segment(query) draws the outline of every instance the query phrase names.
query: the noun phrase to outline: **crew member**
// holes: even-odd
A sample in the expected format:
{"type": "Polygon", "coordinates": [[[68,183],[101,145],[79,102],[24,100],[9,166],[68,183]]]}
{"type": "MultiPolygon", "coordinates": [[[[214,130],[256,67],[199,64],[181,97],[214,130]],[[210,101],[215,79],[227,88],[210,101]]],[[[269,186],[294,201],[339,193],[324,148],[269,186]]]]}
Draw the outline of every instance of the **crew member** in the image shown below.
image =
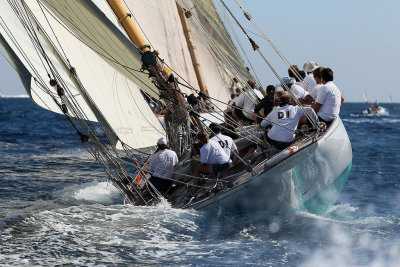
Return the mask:
{"type": "Polygon", "coordinates": [[[305,87],[306,91],[307,91],[311,92],[313,89],[317,84],[316,80],[313,74],[313,71],[320,66],[316,63],[312,61],[308,61],[303,65],[303,69],[307,74],[307,75],[304,79],[304,81],[308,86],[305,87]]]}
{"type": "Polygon", "coordinates": [[[168,149],[167,142],[165,138],[160,138],[157,142],[157,149],[155,153],[151,157],[147,171],[151,174],[150,181],[159,192],[163,195],[165,195],[169,189],[172,183],[171,177],[172,179],[174,169],[178,163],[178,158],[176,153],[172,150],[168,149]]]}
{"type": "Polygon", "coordinates": [[[283,83],[281,85],[282,87],[286,92],[287,88],[293,93],[295,97],[299,99],[302,99],[309,93],[303,89],[301,86],[294,84],[294,80],[289,77],[283,77],[282,80],[283,83]],[[287,86],[284,86],[285,85],[287,86]]]}
{"type": "Polygon", "coordinates": [[[313,108],[317,113],[320,120],[321,121],[325,122],[328,127],[332,122],[339,114],[340,108],[344,101],[344,99],[340,91],[337,87],[333,82],[333,71],[329,68],[324,68],[321,73],[321,81],[324,86],[321,87],[318,92],[317,98],[313,106],[313,108]]]}
{"type": "Polygon", "coordinates": [[[209,140],[213,140],[219,143],[219,144],[224,150],[226,154],[230,156],[231,160],[233,157],[233,161],[236,162],[239,152],[235,143],[233,139],[230,137],[221,133],[221,126],[215,123],[211,123],[209,127],[214,134],[216,134],[209,140]]]}
{"type": "Polygon", "coordinates": [[[275,85],[268,85],[266,89],[266,91],[267,95],[260,101],[260,103],[255,106],[253,114],[252,113],[253,120],[258,122],[259,124],[262,120],[263,119],[259,117],[261,116],[264,117],[269,114],[272,110],[274,106],[275,85]],[[261,110],[263,114],[260,114],[261,110]]]}
{"type": "Polygon", "coordinates": [[[232,108],[232,113],[234,117],[237,121],[241,121],[243,124],[252,123],[254,122],[252,115],[253,112],[256,104],[257,104],[259,100],[263,98],[263,96],[259,90],[255,89],[256,84],[254,80],[249,80],[248,83],[250,89],[245,91],[244,93],[240,94],[239,98],[235,101],[235,105],[233,109],[232,108]]]}
{"type": "MultiPolygon", "coordinates": [[[[304,123],[307,121],[306,117],[303,112],[300,106],[294,106],[290,104],[292,98],[288,95],[280,95],[279,107],[273,109],[261,123],[261,127],[265,128],[270,125],[273,127],[267,132],[266,137],[267,141],[274,147],[281,150],[287,147],[294,141],[295,135],[295,131],[299,124],[300,120],[304,123]]],[[[314,111],[311,107],[304,107],[305,111],[310,115],[312,119],[316,121],[318,120],[317,116],[314,111]]]]}

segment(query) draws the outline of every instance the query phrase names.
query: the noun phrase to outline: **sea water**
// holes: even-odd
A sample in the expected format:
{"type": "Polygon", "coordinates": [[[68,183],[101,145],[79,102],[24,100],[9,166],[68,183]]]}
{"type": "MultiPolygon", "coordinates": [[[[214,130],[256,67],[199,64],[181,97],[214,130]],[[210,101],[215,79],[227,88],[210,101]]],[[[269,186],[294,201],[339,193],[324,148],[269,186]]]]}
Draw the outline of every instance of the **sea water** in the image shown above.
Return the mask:
{"type": "Polygon", "coordinates": [[[353,151],[353,164],[349,179],[336,203],[323,214],[314,214],[302,211],[279,214],[211,214],[201,211],[172,209],[166,203],[153,207],[136,207],[125,205],[119,191],[111,185],[102,169],[82,146],[76,134],[62,116],[53,114],[37,107],[28,98],[0,98],[0,265],[55,265],[59,264],[91,266],[113,265],[192,266],[400,266],[400,153],[400,104],[382,104],[391,114],[386,116],[363,116],[362,111],[367,107],[359,103],[345,103],[342,108],[341,115],[351,140],[353,151]]]}

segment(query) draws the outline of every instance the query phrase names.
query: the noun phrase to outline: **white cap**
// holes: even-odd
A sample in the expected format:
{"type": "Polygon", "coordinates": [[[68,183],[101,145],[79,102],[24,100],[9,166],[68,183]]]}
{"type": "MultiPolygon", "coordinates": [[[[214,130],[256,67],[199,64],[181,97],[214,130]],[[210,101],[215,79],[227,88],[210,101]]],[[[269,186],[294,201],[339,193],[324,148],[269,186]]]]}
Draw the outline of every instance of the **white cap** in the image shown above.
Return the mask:
{"type": "Polygon", "coordinates": [[[306,62],[303,66],[303,70],[308,73],[311,72],[312,72],[317,68],[320,66],[316,63],[312,61],[308,61],[310,62],[306,62]]]}
{"type": "Polygon", "coordinates": [[[163,137],[162,137],[158,139],[157,144],[160,145],[166,145],[167,144],[167,140],[163,137]]]}

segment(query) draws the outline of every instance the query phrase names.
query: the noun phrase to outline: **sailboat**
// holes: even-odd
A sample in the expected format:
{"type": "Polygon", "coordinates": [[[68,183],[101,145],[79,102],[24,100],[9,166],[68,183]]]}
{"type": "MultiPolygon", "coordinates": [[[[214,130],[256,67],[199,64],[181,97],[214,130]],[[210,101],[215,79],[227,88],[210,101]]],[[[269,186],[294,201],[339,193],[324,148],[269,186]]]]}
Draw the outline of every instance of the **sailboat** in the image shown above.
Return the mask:
{"type": "MultiPolygon", "coordinates": [[[[146,165],[155,148],[155,144],[160,137],[167,137],[170,147],[177,153],[180,163],[173,176],[173,186],[165,197],[172,206],[178,208],[242,210],[250,211],[259,210],[305,209],[319,211],[336,200],[349,175],[352,159],[351,145],[343,124],[338,116],[328,129],[314,122],[314,128],[299,132],[294,143],[286,149],[278,151],[262,148],[260,140],[252,126],[243,126],[227,121],[236,127],[237,141],[241,160],[216,178],[202,177],[203,183],[194,194],[191,189],[194,176],[189,172],[190,156],[193,146],[193,135],[198,131],[209,131],[207,125],[212,121],[222,120],[221,115],[233,87],[245,87],[248,79],[252,78],[211,0],[178,0],[149,1],[127,0],[123,4],[115,0],[100,1],[80,0],[61,1],[53,0],[3,0],[0,16],[0,40],[30,97],[35,103],[44,108],[64,115],[76,132],[82,143],[99,163],[103,166],[110,180],[120,190],[127,203],[151,205],[163,199],[147,178],[146,165]],[[164,126],[143,97],[143,93],[162,102],[167,106],[168,112],[163,118],[164,126]],[[199,94],[212,108],[202,113],[195,112],[187,100],[191,94],[199,94]],[[242,157],[254,143],[260,145],[258,150],[246,161],[242,157]],[[144,198],[143,192],[146,188],[156,192],[148,198],[144,198]],[[98,126],[104,135],[99,135],[98,126]]],[[[248,36],[252,49],[260,54],[275,73],[276,72],[260,51],[259,46],[248,36]]],[[[228,14],[233,15],[224,1],[220,0],[220,7],[225,9],[228,14]]],[[[247,12],[247,20],[252,19],[247,12]]]]}

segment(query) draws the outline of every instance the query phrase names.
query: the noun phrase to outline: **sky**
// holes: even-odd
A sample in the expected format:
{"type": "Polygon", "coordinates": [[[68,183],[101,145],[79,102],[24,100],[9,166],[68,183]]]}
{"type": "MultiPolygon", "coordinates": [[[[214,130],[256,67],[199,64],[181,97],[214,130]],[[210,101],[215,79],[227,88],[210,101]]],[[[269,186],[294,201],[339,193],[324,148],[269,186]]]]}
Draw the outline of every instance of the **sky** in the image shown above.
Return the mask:
{"type": "MultiPolygon", "coordinates": [[[[400,17],[398,13],[400,9],[400,1],[396,0],[285,0],[238,0],[243,8],[252,15],[253,19],[283,54],[291,64],[295,64],[301,68],[306,61],[314,61],[322,66],[331,68],[334,72],[334,81],[344,95],[345,101],[352,102],[362,102],[364,93],[369,101],[389,102],[391,97],[393,102],[400,102],[400,91],[397,87],[397,77],[400,77],[400,17]]],[[[0,91],[5,95],[17,95],[26,94],[18,76],[4,57],[0,54],[0,91]]],[[[242,45],[248,48],[246,52],[257,72],[257,76],[264,87],[269,84],[277,84],[278,80],[258,54],[252,50],[244,37],[242,45]]],[[[281,76],[287,76],[287,66],[276,55],[266,41],[254,35],[250,36],[260,45],[260,51],[265,55],[281,76]]],[[[224,0],[231,6],[232,10],[246,28],[257,34],[257,32],[250,22],[244,20],[242,12],[236,7],[233,0],[224,0]]]]}

